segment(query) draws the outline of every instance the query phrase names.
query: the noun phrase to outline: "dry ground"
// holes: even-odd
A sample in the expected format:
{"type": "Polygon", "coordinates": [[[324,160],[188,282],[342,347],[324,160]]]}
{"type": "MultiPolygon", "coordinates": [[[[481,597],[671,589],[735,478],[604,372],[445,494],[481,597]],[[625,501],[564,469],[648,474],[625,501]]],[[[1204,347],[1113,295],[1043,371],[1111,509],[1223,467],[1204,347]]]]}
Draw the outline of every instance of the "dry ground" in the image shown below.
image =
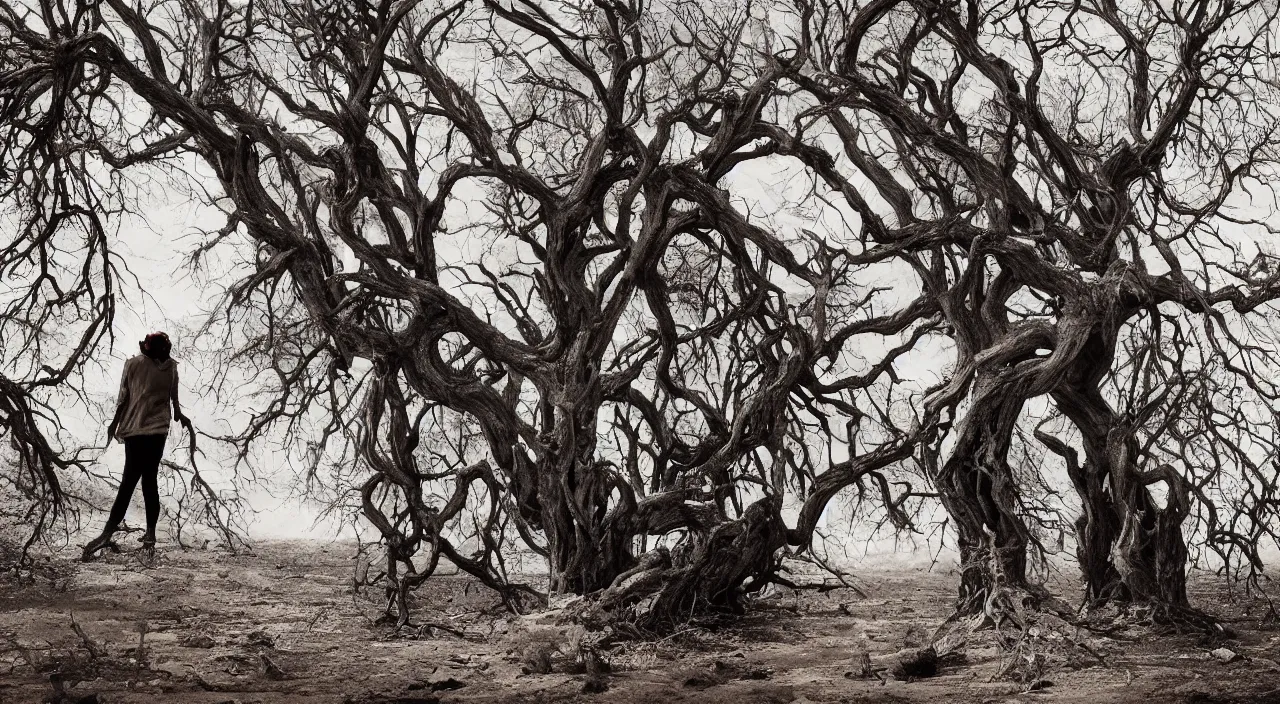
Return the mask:
{"type": "Polygon", "coordinates": [[[457,577],[434,578],[420,596],[422,617],[463,632],[461,637],[437,630],[409,638],[372,623],[378,612],[377,595],[352,592],[352,545],[278,542],[260,544],[249,556],[161,547],[150,565],[137,553],[113,554],[88,565],[59,560],[33,584],[0,583],[0,702],[404,702],[686,702],[708,704],[735,702],[1066,702],[1096,704],[1107,702],[1280,702],[1280,632],[1259,624],[1257,602],[1226,602],[1219,583],[1197,581],[1196,601],[1229,618],[1239,637],[1224,644],[1242,657],[1226,664],[1207,655],[1218,646],[1191,635],[1160,635],[1134,628],[1109,637],[1067,633],[1049,661],[1048,685],[1033,693],[1012,682],[990,681],[1003,662],[997,648],[972,643],[966,662],[925,680],[903,681],[887,675],[858,679],[863,652],[869,652],[875,671],[891,667],[897,652],[927,636],[946,616],[955,578],[944,571],[896,570],[863,575],[866,599],[846,589],[822,595],[780,593],[747,617],[719,629],[691,629],[661,641],[613,646],[607,693],[583,693],[584,675],[566,672],[568,660],[557,653],[578,635],[541,617],[513,618],[494,610],[494,598],[457,577]],[[551,654],[554,668],[550,674],[523,674],[541,654],[551,654]]]}

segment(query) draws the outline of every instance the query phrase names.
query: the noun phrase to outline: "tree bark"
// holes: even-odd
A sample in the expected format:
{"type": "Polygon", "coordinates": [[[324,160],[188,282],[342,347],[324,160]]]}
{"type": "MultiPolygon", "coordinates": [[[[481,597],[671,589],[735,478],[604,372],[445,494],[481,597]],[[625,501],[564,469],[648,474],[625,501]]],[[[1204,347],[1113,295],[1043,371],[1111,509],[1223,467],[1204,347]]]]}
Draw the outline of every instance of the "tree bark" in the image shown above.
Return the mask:
{"type": "Polygon", "coordinates": [[[561,468],[547,468],[541,475],[542,482],[539,497],[543,507],[542,523],[548,543],[550,562],[550,587],[553,592],[571,594],[588,594],[607,587],[621,574],[634,564],[631,533],[621,529],[620,525],[604,525],[613,483],[602,475],[607,469],[582,462],[574,462],[566,471],[555,471],[561,468]]]}
{"type": "Polygon", "coordinates": [[[775,553],[786,545],[788,532],[781,515],[782,498],[775,494],[749,505],[740,518],[723,522],[705,532],[692,532],[690,542],[670,551],[660,548],[645,554],[633,569],[621,575],[615,583],[590,604],[582,619],[589,624],[629,622],[646,631],[664,631],[695,616],[710,613],[742,613],[743,597],[765,585],[775,568],[775,553]]]}
{"type": "Polygon", "coordinates": [[[961,580],[956,608],[962,613],[981,613],[993,595],[1005,588],[1028,589],[1026,570],[1029,534],[1020,515],[1015,479],[1008,461],[1013,429],[1025,401],[1016,391],[998,383],[994,377],[980,376],[975,383],[972,406],[960,424],[956,446],[936,479],[941,502],[955,525],[961,561],[961,580]]]}
{"type": "Polygon", "coordinates": [[[1179,621],[1196,612],[1191,609],[1186,592],[1186,567],[1188,554],[1181,526],[1191,510],[1191,486],[1173,468],[1166,465],[1148,472],[1140,471],[1136,465],[1138,445],[1131,429],[1119,424],[1111,431],[1108,442],[1113,473],[1111,477],[1117,500],[1120,533],[1112,549],[1112,559],[1131,603],[1150,606],[1155,621],[1179,621]],[[1168,487],[1168,498],[1164,508],[1157,507],[1148,488],[1149,484],[1164,480],[1168,487]]]}
{"type": "Polygon", "coordinates": [[[1100,392],[1101,380],[1110,367],[1114,355],[1115,337],[1094,335],[1068,377],[1052,394],[1057,405],[1081,433],[1085,457],[1082,465],[1074,450],[1056,439],[1037,433],[1043,443],[1066,460],[1068,475],[1081,501],[1082,511],[1076,521],[1077,541],[1076,551],[1084,586],[1086,603],[1091,607],[1101,607],[1112,601],[1127,602],[1130,594],[1112,560],[1112,551],[1122,527],[1120,507],[1116,505],[1108,438],[1118,419],[1100,392]]]}
{"type": "MultiPolygon", "coordinates": [[[[550,588],[559,593],[586,594],[606,588],[622,573],[633,566],[632,537],[625,521],[608,521],[610,497],[615,488],[620,489],[629,509],[634,510],[634,498],[628,485],[597,457],[597,419],[603,399],[596,361],[573,364],[575,355],[570,357],[570,364],[560,366],[558,375],[562,385],[552,400],[554,407],[543,411],[551,420],[552,436],[538,472],[543,531],[546,535],[550,560],[550,588]]],[[[574,351],[587,347],[586,339],[579,339],[574,351]]]]}
{"type": "Polygon", "coordinates": [[[1067,457],[1068,469],[1084,508],[1077,522],[1079,559],[1088,603],[1095,608],[1111,603],[1151,606],[1157,619],[1193,613],[1187,598],[1185,572],[1188,555],[1181,525],[1190,512],[1191,486],[1169,466],[1145,472],[1139,468],[1139,448],[1134,429],[1113,411],[1101,394],[1099,369],[1110,364],[1108,358],[1084,356],[1081,371],[1053,393],[1056,402],[1081,432],[1086,459],[1082,466],[1060,448],[1050,448],[1067,457]],[[1148,486],[1164,480],[1168,487],[1168,502],[1164,508],[1157,507],[1148,486]]]}

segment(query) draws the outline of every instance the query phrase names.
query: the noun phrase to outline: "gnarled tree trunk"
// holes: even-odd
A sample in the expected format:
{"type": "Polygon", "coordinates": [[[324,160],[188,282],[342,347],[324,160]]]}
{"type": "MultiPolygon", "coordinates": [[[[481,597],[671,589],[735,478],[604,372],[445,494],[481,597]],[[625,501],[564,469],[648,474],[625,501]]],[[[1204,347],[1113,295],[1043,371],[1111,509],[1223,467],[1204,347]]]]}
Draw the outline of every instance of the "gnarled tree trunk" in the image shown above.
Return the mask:
{"type": "Polygon", "coordinates": [[[1014,475],[1008,461],[1013,429],[1024,403],[1023,397],[989,377],[980,377],[975,383],[972,407],[960,424],[957,443],[936,479],[941,502],[955,525],[961,560],[961,580],[956,608],[963,613],[982,613],[994,596],[1008,588],[1028,590],[1026,571],[1029,534],[1021,517],[1014,475]]]}
{"type": "Polygon", "coordinates": [[[1152,618],[1159,622],[1179,622],[1191,615],[1195,621],[1202,621],[1201,615],[1190,607],[1186,591],[1186,569],[1188,553],[1181,525],[1191,511],[1191,485],[1172,468],[1166,465],[1150,471],[1142,471],[1137,466],[1138,444],[1130,428],[1121,424],[1113,428],[1108,439],[1112,484],[1117,500],[1115,504],[1121,525],[1120,533],[1112,549],[1112,559],[1131,603],[1149,606],[1152,610],[1152,618]],[[1152,483],[1165,481],[1168,489],[1166,505],[1162,508],[1157,506],[1148,488],[1152,483]]]}
{"type": "Polygon", "coordinates": [[[673,550],[659,549],[646,553],[634,569],[623,575],[591,604],[583,619],[589,623],[624,620],[646,630],[665,630],[698,614],[721,612],[741,613],[743,596],[762,587],[775,566],[775,553],[787,543],[788,532],[781,516],[782,498],[775,493],[748,506],[740,518],[720,523],[704,535],[690,534],[690,541],[673,550]]]}
{"type": "Polygon", "coordinates": [[[1089,605],[1096,607],[1111,603],[1151,606],[1155,620],[1203,620],[1188,604],[1185,573],[1188,555],[1181,525],[1191,511],[1191,485],[1168,465],[1144,472],[1139,466],[1139,450],[1135,429],[1114,413],[1099,391],[1096,374],[1080,374],[1053,394],[1060,407],[1081,432],[1086,459],[1082,467],[1072,452],[1058,441],[1049,442],[1050,448],[1067,459],[1069,473],[1082,501],[1083,511],[1077,522],[1079,544],[1077,550],[1089,605]],[[1163,509],[1157,505],[1148,486],[1162,481],[1168,485],[1168,500],[1163,509]]]}
{"type": "Polygon", "coordinates": [[[1117,419],[1100,391],[1100,382],[1109,371],[1114,358],[1117,330],[1113,327],[1093,334],[1066,378],[1052,394],[1057,405],[1081,432],[1085,457],[1082,465],[1074,450],[1061,441],[1038,431],[1036,435],[1047,447],[1066,460],[1068,475],[1082,504],[1082,512],[1075,522],[1077,535],[1076,553],[1082,574],[1086,603],[1093,607],[1100,607],[1114,600],[1124,602],[1129,599],[1128,591],[1112,560],[1112,549],[1121,532],[1120,510],[1115,501],[1108,437],[1117,419]]]}

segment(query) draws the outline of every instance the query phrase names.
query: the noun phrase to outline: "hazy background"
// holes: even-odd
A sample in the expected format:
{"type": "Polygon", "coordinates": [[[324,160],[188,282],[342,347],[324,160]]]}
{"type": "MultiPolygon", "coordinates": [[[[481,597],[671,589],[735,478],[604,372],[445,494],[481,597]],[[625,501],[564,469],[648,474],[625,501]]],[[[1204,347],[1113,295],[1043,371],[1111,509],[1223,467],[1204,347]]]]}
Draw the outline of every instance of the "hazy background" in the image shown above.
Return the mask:
{"type": "MultiPolygon", "coordinates": [[[[117,303],[113,343],[100,356],[101,377],[86,377],[86,390],[99,408],[79,407],[59,409],[68,439],[101,446],[106,443],[106,415],[114,406],[124,361],[139,352],[138,343],[150,331],[163,330],[172,337],[180,376],[182,409],[202,432],[226,431],[232,427],[223,410],[201,391],[209,379],[197,360],[189,360],[191,333],[205,320],[205,312],[216,303],[228,281],[209,280],[207,274],[194,274],[188,264],[190,254],[203,238],[198,228],[218,229],[223,223],[223,215],[194,201],[185,204],[157,194],[146,197],[142,213],[115,219],[114,249],[128,268],[117,303]]],[[[244,496],[254,512],[250,519],[250,539],[347,539],[356,537],[354,531],[337,520],[322,518],[320,507],[290,498],[288,476],[263,473],[257,481],[249,482],[244,496]]],[[[214,452],[212,441],[202,438],[199,445],[208,455],[200,458],[201,475],[217,487],[226,485],[229,471],[213,460],[223,453],[214,452]]],[[[113,442],[100,454],[96,470],[118,480],[124,461],[123,445],[113,442]]],[[[166,447],[166,459],[184,462],[186,435],[175,422],[166,447]]],[[[86,514],[82,532],[97,532],[106,512],[93,516],[86,514]]],[[[136,492],[129,516],[136,522],[141,512],[141,492],[136,492]]],[[[114,496],[96,493],[97,505],[105,509],[114,496]]],[[[161,468],[161,487],[171,470],[161,468]]]]}
{"type": "MultiPolygon", "coordinates": [[[[174,340],[174,357],[178,359],[183,409],[203,433],[222,434],[245,426],[227,415],[244,411],[256,402],[249,397],[253,380],[224,389],[221,404],[206,392],[213,370],[201,368],[198,355],[192,355],[193,334],[237,277],[233,272],[247,263],[229,260],[241,255],[230,242],[214,249],[204,267],[193,271],[189,256],[206,238],[205,233],[223,227],[225,216],[170,182],[135,182],[141,208],[136,214],[113,218],[115,252],[128,268],[117,303],[113,342],[98,359],[101,377],[85,379],[93,407],[67,407],[61,419],[70,440],[102,446],[107,442],[105,426],[114,405],[123,361],[138,352],[137,342],[149,332],[164,329],[174,340]]],[[[283,458],[265,450],[256,459],[257,475],[249,481],[241,470],[238,485],[250,509],[248,539],[346,539],[377,536],[368,526],[322,515],[322,506],[296,496],[294,474],[283,458]]],[[[863,519],[851,519],[839,495],[828,507],[825,524],[840,562],[876,561],[884,557],[912,563],[954,559],[952,552],[940,549],[941,534],[936,529],[945,517],[935,506],[935,515],[919,517],[923,534],[901,538],[889,535],[875,538],[863,519]]],[[[846,228],[844,221],[823,222],[836,213],[801,213],[789,205],[790,169],[774,161],[775,168],[738,169],[728,176],[726,185],[753,217],[781,230],[846,228]]],[[[951,355],[945,350],[933,349],[905,356],[895,365],[903,376],[935,382],[942,377],[951,355]]],[[[226,488],[235,468],[217,462],[227,452],[202,438],[201,474],[216,487],[226,488]]],[[[442,245],[441,260],[473,260],[495,256],[493,250],[479,251],[493,243],[474,241],[465,234],[442,245]]],[[[123,446],[113,442],[100,454],[95,472],[118,479],[123,463],[123,446]]],[[[1049,456],[1041,470],[1050,484],[1068,486],[1065,469],[1056,457],[1049,456]]],[[[174,423],[166,457],[184,463],[186,435],[174,423]]],[[[902,289],[909,272],[875,271],[890,288],[902,289]]],[[[110,505],[115,487],[102,482],[99,493],[91,495],[96,505],[104,508],[110,505]]],[[[464,220],[468,217],[468,197],[450,203],[449,219],[464,220]]],[[[1035,418],[1048,411],[1046,398],[1030,400],[1025,412],[1035,418]]],[[[105,515],[84,515],[83,532],[97,532],[105,515]]],[[[1064,493],[1064,516],[1074,517],[1078,511],[1070,491],[1064,493]]],[[[1051,426],[1049,430],[1076,446],[1075,434],[1051,426]]],[[[136,522],[141,512],[140,491],[128,516],[136,522]]],[[[1064,551],[1068,556],[1074,548],[1068,535],[1064,551]]],[[[191,177],[199,179],[201,169],[193,163],[191,177]]],[[[162,469],[162,486],[171,470],[162,469]]]]}
{"type": "MultiPolygon", "coordinates": [[[[190,253],[204,240],[203,231],[220,229],[225,217],[194,199],[187,201],[158,186],[147,193],[142,212],[117,219],[114,247],[129,269],[117,305],[113,342],[98,361],[102,376],[85,380],[94,408],[67,407],[60,418],[70,440],[98,445],[106,443],[106,421],[114,405],[123,361],[138,352],[137,343],[150,331],[163,330],[171,334],[179,367],[183,408],[200,430],[207,433],[229,432],[238,425],[226,416],[231,398],[241,411],[251,404],[249,384],[225,393],[222,404],[205,394],[211,371],[188,359],[192,331],[200,326],[234,278],[225,275],[235,264],[215,261],[194,274],[189,264],[190,253]]],[[[258,456],[256,477],[238,484],[250,510],[248,539],[373,540],[378,536],[369,526],[323,515],[322,507],[295,494],[293,473],[281,457],[258,456]]],[[[941,547],[939,525],[945,517],[939,507],[917,523],[923,533],[913,536],[873,535],[863,519],[851,519],[841,496],[835,497],[824,518],[828,557],[836,564],[867,568],[890,563],[899,566],[955,565],[955,552],[941,547]]],[[[759,205],[778,208],[766,217],[782,227],[815,226],[792,215],[770,184],[771,176],[757,173],[744,177],[740,174],[730,189],[737,194],[750,193],[759,205]]],[[[110,505],[123,463],[123,446],[113,442],[99,456],[95,472],[112,477],[110,487],[103,483],[91,497],[103,510],[110,505]]],[[[899,371],[914,378],[939,377],[950,358],[940,349],[927,354],[913,354],[900,360],[899,371]]],[[[234,468],[216,462],[222,456],[208,439],[202,439],[201,475],[217,488],[226,488],[234,468]]],[[[166,458],[184,463],[186,437],[174,423],[166,452],[166,458]]],[[[1065,469],[1055,457],[1048,457],[1041,470],[1051,482],[1066,486],[1065,469]]],[[[84,514],[79,539],[100,529],[105,511],[84,514]]],[[[1057,565],[1070,560],[1075,547],[1069,535],[1063,550],[1050,560],[1057,565]]],[[[1030,401],[1025,412],[1034,417],[1048,410],[1045,398],[1030,401]]],[[[128,518],[136,522],[142,513],[141,493],[137,492],[128,518]]],[[[1077,446],[1076,434],[1058,432],[1058,436],[1077,446]]],[[[1074,517],[1079,507],[1066,504],[1063,516],[1074,517]]],[[[223,245],[213,255],[225,257],[232,247],[223,245]]],[[[162,488],[171,471],[161,468],[162,488]]],[[[1280,560],[1280,551],[1267,550],[1273,560],[1280,560]]]]}
{"type": "MultiPolygon", "coordinates": [[[[225,415],[234,407],[242,411],[254,401],[248,397],[251,384],[224,392],[223,403],[205,394],[212,372],[189,358],[192,335],[234,279],[223,272],[233,270],[235,263],[217,260],[235,249],[224,243],[212,255],[216,258],[194,273],[189,263],[190,254],[205,238],[204,233],[224,225],[224,215],[164,184],[141,190],[143,208],[139,213],[116,219],[115,252],[126,262],[132,276],[127,275],[114,322],[115,341],[99,361],[104,374],[85,383],[99,408],[70,410],[61,419],[71,437],[102,446],[106,441],[106,422],[113,407],[124,360],[138,353],[138,343],[150,331],[165,330],[174,341],[174,357],[179,363],[182,408],[204,434],[228,432],[239,426],[225,415]]],[[[322,506],[293,494],[294,475],[282,457],[257,456],[257,477],[239,487],[251,510],[248,539],[376,539],[376,530],[323,515],[322,506]]],[[[825,531],[830,536],[828,557],[841,564],[873,564],[884,560],[929,565],[935,559],[952,564],[954,552],[941,548],[939,526],[946,517],[937,506],[933,515],[920,517],[921,535],[901,537],[889,535],[874,536],[865,519],[850,517],[841,495],[834,498],[824,516],[825,531]]],[[[776,173],[754,168],[750,174],[734,172],[729,187],[736,196],[749,195],[753,218],[767,219],[774,227],[825,229],[821,215],[815,220],[788,211],[785,194],[789,175],[784,167],[776,173]]],[[[901,357],[897,365],[903,375],[937,381],[951,358],[941,349],[901,357]]],[[[200,473],[216,488],[225,488],[234,469],[214,461],[226,452],[216,452],[212,440],[201,438],[200,473]]],[[[123,465],[123,445],[112,443],[100,456],[97,471],[117,479],[123,465]]],[[[185,463],[186,434],[173,424],[165,458],[185,463]]],[[[106,513],[85,517],[81,533],[97,533],[106,513]]],[[[1028,402],[1027,412],[1034,416],[1046,411],[1045,398],[1028,402]]],[[[1066,483],[1065,468],[1045,467],[1046,476],[1066,483]]],[[[137,492],[127,520],[137,521],[143,505],[137,492]]],[[[466,203],[451,204],[451,218],[466,218],[466,203]]],[[[97,506],[108,508],[114,493],[100,493],[95,496],[97,506]]],[[[458,257],[473,260],[485,256],[482,252],[455,252],[458,257]]],[[[479,243],[465,241],[451,244],[469,250],[479,243]]],[[[161,488],[171,470],[161,468],[161,488]]]]}

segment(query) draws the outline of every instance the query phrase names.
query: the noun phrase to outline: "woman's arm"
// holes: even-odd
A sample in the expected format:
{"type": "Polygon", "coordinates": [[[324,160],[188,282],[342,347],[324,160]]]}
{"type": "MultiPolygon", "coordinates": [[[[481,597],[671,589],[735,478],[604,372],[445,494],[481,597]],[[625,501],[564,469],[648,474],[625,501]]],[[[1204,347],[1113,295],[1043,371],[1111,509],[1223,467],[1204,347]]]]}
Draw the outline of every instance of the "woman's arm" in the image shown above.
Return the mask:
{"type": "Polygon", "coordinates": [[[116,435],[119,425],[123,419],[129,398],[129,372],[130,368],[128,360],[126,361],[122,373],[116,407],[113,417],[108,426],[108,444],[116,435]]]}
{"type": "Polygon", "coordinates": [[[174,419],[186,426],[190,424],[190,420],[182,413],[179,398],[179,378],[177,369],[175,364],[173,371],[173,382],[171,386],[171,399],[174,415],[174,419]]]}

